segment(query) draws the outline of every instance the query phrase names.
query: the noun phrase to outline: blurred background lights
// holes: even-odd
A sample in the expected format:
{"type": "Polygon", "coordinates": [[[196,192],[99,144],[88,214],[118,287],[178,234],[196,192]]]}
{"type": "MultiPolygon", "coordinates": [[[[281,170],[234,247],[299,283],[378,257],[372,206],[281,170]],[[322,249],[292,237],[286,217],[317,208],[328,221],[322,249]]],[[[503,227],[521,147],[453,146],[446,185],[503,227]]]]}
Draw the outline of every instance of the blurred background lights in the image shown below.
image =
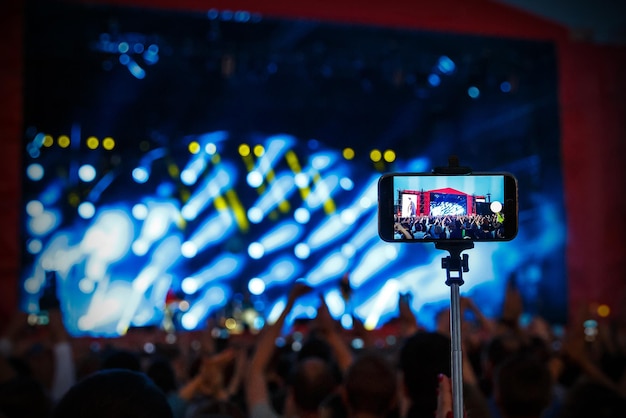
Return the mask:
{"type": "Polygon", "coordinates": [[[355,153],[353,149],[351,148],[345,148],[342,153],[344,158],[347,160],[351,160],[355,157],[355,153]]]}
{"type": "Polygon", "coordinates": [[[304,208],[299,208],[294,211],[294,218],[297,222],[301,224],[305,224],[309,222],[310,218],[310,211],[304,208]]]}
{"type": "Polygon", "coordinates": [[[23,284],[24,288],[25,291],[31,294],[35,294],[39,292],[41,288],[41,282],[37,279],[33,277],[29,277],[31,278],[26,279],[23,284]]]}
{"type": "Polygon", "coordinates": [[[40,157],[41,153],[39,147],[35,146],[35,145],[31,143],[27,145],[26,149],[30,157],[34,159],[40,157]]]}
{"type": "Polygon", "coordinates": [[[199,153],[201,149],[200,144],[196,141],[191,141],[188,146],[188,150],[191,154],[195,154],[199,153]]]}
{"type": "Polygon", "coordinates": [[[384,159],[386,162],[391,163],[395,161],[396,157],[395,151],[391,150],[386,150],[384,153],[384,159]]]}
{"type": "Polygon", "coordinates": [[[96,210],[94,205],[90,202],[82,202],[78,207],[78,213],[82,219],[88,219],[92,218],[95,214],[96,210]]]}
{"type": "Polygon", "coordinates": [[[250,186],[251,187],[256,188],[260,187],[263,183],[263,178],[262,174],[258,171],[254,170],[254,171],[249,172],[246,178],[247,182],[250,186]]]}
{"type": "Polygon", "coordinates": [[[35,235],[38,236],[44,235],[57,226],[59,220],[58,216],[54,213],[46,210],[41,213],[35,217],[31,218],[28,224],[30,232],[35,235]]]}
{"type": "Polygon", "coordinates": [[[185,293],[189,295],[193,295],[199,289],[198,282],[195,278],[189,277],[187,277],[182,280],[181,284],[181,288],[185,293]]]}
{"type": "Polygon", "coordinates": [[[118,51],[123,54],[129,52],[129,44],[126,42],[120,42],[118,45],[118,51]]]}
{"type": "Polygon", "coordinates": [[[197,173],[192,170],[188,169],[186,169],[181,172],[180,177],[182,183],[188,186],[194,185],[197,180],[197,173]]]}
{"type": "Polygon", "coordinates": [[[87,138],[86,144],[89,149],[95,149],[99,146],[99,142],[98,138],[94,136],[91,136],[87,138]]]}
{"type": "Polygon", "coordinates": [[[512,87],[510,82],[506,81],[505,81],[500,84],[500,88],[502,92],[507,93],[511,91],[512,87]]]}
{"type": "Polygon", "coordinates": [[[237,321],[233,318],[227,318],[224,323],[225,327],[230,331],[234,331],[237,327],[237,321]]]}
{"type": "Polygon", "coordinates": [[[184,257],[188,258],[192,258],[196,256],[198,252],[198,246],[193,242],[191,241],[187,241],[182,244],[181,249],[181,253],[184,257]]]}
{"type": "Polygon", "coordinates": [[[214,155],[217,151],[217,147],[215,143],[207,143],[205,146],[205,152],[210,155],[214,155]]]}
{"type": "Polygon", "coordinates": [[[30,254],[36,254],[40,253],[43,248],[43,242],[39,239],[34,238],[30,240],[29,240],[27,245],[27,249],[30,254]]]}
{"type": "Polygon", "coordinates": [[[346,225],[351,225],[355,222],[357,218],[357,214],[354,210],[350,209],[346,209],[341,212],[340,218],[341,216],[341,221],[346,225]]]}
{"type": "MultiPolygon", "coordinates": [[[[76,89],[71,114],[60,108],[59,122],[84,113],[88,118],[46,127],[36,112],[28,115],[25,138],[25,215],[21,283],[32,291],[20,299],[21,308],[36,307],[42,283],[42,267],[63,263],[62,295],[80,308],[67,320],[70,333],[114,336],[141,324],[162,325],[165,296],[175,292],[171,307],[173,327],[191,330],[206,326],[206,318],[223,315],[232,330],[263,325],[267,313],[279,311],[293,281],[300,278],[325,297],[333,315],[350,327],[353,313],[373,327],[383,323],[396,311],[398,289],[417,290],[425,306],[446,291],[439,281],[431,287],[426,278],[443,273],[432,248],[383,244],[376,233],[377,180],[382,171],[430,171],[445,142],[430,137],[431,118],[418,119],[432,104],[444,106],[454,102],[453,111],[436,122],[446,124],[453,118],[471,126],[484,122],[482,107],[494,105],[489,94],[474,102],[466,97],[472,65],[480,59],[472,43],[461,46],[447,44],[436,53],[414,49],[423,39],[419,33],[409,44],[384,31],[378,33],[413,56],[401,64],[403,71],[394,81],[394,89],[405,89],[405,93],[379,97],[382,77],[362,71],[379,62],[361,52],[359,32],[323,46],[332,53],[304,83],[282,50],[252,68],[240,57],[264,39],[248,39],[234,27],[223,33],[214,23],[205,34],[220,51],[233,34],[241,35],[241,51],[205,56],[206,48],[183,50],[159,72],[147,68],[158,61],[160,50],[153,40],[163,41],[170,55],[180,40],[169,33],[104,33],[95,39],[98,61],[109,61],[111,71],[123,63],[122,77],[104,74],[128,103],[162,119],[149,117],[140,124],[132,118],[110,124],[110,110],[119,100],[97,84],[90,98],[93,108],[81,109],[79,99],[84,91],[76,89]],[[347,113],[345,118],[320,117],[321,107],[293,109],[279,97],[263,96],[262,109],[255,108],[268,80],[296,90],[299,107],[322,101],[347,113]],[[145,94],[146,84],[136,79],[153,77],[151,86],[176,78],[180,95],[153,104],[145,94]],[[189,65],[187,52],[211,65],[217,73],[211,94],[191,83],[207,70],[189,65]],[[319,79],[333,83],[348,69],[365,75],[338,85],[331,96],[318,98],[315,87],[319,79]],[[338,279],[348,271],[357,296],[347,304],[338,289],[338,279]],[[232,312],[243,303],[246,293],[255,309],[246,320],[232,312]],[[225,100],[233,100],[232,115],[211,112],[225,100]],[[383,299],[378,298],[384,282],[397,279],[397,289],[387,288],[383,299]],[[422,142],[407,138],[415,126],[425,134],[422,142]],[[196,112],[179,112],[186,96],[196,112]],[[113,208],[118,215],[103,223],[98,219],[113,208]],[[414,107],[417,89],[426,93],[421,98],[419,108],[414,107]],[[367,96],[354,102],[354,89],[367,96]],[[210,127],[220,125],[225,131],[215,134],[210,127]],[[350,46],[351,60],[341,58],[350,46]],[[261,88],[250,89],[250,80],[261,88]],[[458,57],[459,69],[450,57],[458,57]]],[[[475,249],[481,262],[472,264],[475,276],[494,283],[495,266],[510,271],[516,262],[499,256],[499,248],[475,249]]],[[[253,31],[274,28],[327,32],[324,23],[302,27],[294,21],[268,20],[253,31]]],[[[527,80],[517,67],[481,79],[497,81],[494,86],[505,92],[512,87],[500,77],[527,80]]],[[[299,302],[290,318],[315,317],[315,295],[299,302]]],[[[211,10],[208,18],[242,22],[252,18],[247,12],[211,10]]],[[[100,64],[83,70],[86,82],[98,84],[103,77],[100,64]]],[[[497,103],[518,108],[519,104],[497,90],[497,103]]],[[[535,154],[511,157],[517,168],[535,154]]],[[[47,84],[34,72],[30,73],[32,87],[47,84]]],[[[525,283],[537,286],[540,279],[530,280],[532,269],[526,269],[525,283]]],[[[49,31],[64,44],[70,35],[49,31]]],[[[497,64],[508,65],[499,60],[509,52],[493,56],[497,64]]],[[[520,127],[532,117],[522,114],[520,127]]],[[[303,52],[299,59],[318,59],[303,52]]],[[[148,12],[141,17],[148,23],[153,18],[148,12]]],[[[430,314],[425,307],[424,321],[427,326],[430,314]]],[[[54,63],[62,67],[64,60],[60,55],[54,63]]],[[[206,26],[206,14],[201,14],[200,24],[206,26]]],[[[179,23],[190,17],[170,17],[179,23]]],[[[33,42],[33,57],[41,46],[33,42]]],[[[42,99],[28,96],[30,104],[42,99]]],[[[185,32],[187,24],[175,26],[185,32]]]]}
{"type": "Polygon", "coordinates": [[[342,315],[341,314],[340,320],[341,326],[346,329],[351,329],[353,326],[353,319],[351,315],[347,313],[342,315]]]}
{"type": "Polygon", "coordinates": [[[94,167],[90,164],[85,164],[80,167],[78,171],[78,175],[81,180],[82,181],[87,183],[92,181],[95,179],[96,175],[96,171],[94,167]]]}
{"type": "Polygon", "coordinates": [[[480,90],[475,86],[470,86],[467,91],[468,96],[473,99],[477,99],[480,95],[480,90]]]}
{"type": "Polygon", "coordinates": [[[248,247],[248,252],[249,256],[253,259],[258,259],[262,258],[265,252],[265,249],[263,245],[257,242],[252,242],[248,247]]]}
{"type": "Polygon", "coordinates": [[[109,137],[105,137],[102,142],[102,144],[103,148],[110,151],[111,150],[115,148],[115,141],[113,138],[109,137]]]}
{"type": "Polygon", "coordinates": [[[52,138],[48,135],[43,134],[45,133],[38,132],[34,137],[32,141],[32,143],[35,147],[40,148],[46,141],[46,137],[48,137],[52,138]]]}
{"type": "Polygon", "coordinates": [[[299,173],[294,176],[294,182],[296,186],[300,188],[304,188],[308,187],[309,183],[309,177],[307,174],[303,173],[299,173]]]}
{"type": "Polygon", "coordinates": [[[437,68],[441,73],[449,75],[449,74],[453,73],[456,67],[455,63],[447,56],[444,55],[439,58],[437,65],[437,68]]]}
{"type": "Polygon", "coordinates": [[[144,61],[149,65],[152,65],[158,62],[159,58],[158,54],[159,50],[159,49],[158,45],[154,44],[152,44],[144,51],[143,56],[144,61]]]}
{"type": "Polygon", "coordinates": [[[134,218],[138,220],[145,220],[148,214],[148,208],[146,204],[142,203],[138,203],[132,206],[131,212],[134,218]]]}
{"type": "Polygon", "coordinates": [[[363,196],[359,201],[359,205],[364,209],[369,209],[374,203],[374,201],[370,198],[366,196],[363,196]]]}
{"type": "Polygon", "coordinates": [[[605,318],[610,316],[611,310],[609,306],[605,304],[600,304],[597,309],[597,313],[600,317],[605,318]]]}
{"type": "Polygon", "coordinates": [[[349,258],[353,257],[356,253],[358,248],[354,245],[350,243],[347,243],[341,246],[341,254],[348,258],[349,258]]]}
{"type": "Polygon", "coordinates": [[[84,278],[80,280],[78,284],[79,288],[80,291],[85,294],[89,294],[93,292],[95,288],[95,282],[92,280],[88,278],[84,278]]]}
{"type": "Polygon", "coordinates": [[[385,245],[384,249],[384,253],[385,257],[389,260],[394,260],[398,257],[399,253],[399,249],[397,246],[391,245],[385,245]]]}
{"type": "Polygon", "coordinates": [[[326,169],[333,161],[333,160],[329,154],[315,154],[311,161],[311,166],[316,170],[320,171],[326,169]]]}
{"type": "Polygon", "coordinates": [[[363,339],[361,338],[355,338],[351,341],[351,345],[354,350],[360,350],[364,348],[365,344],[363,339]]]}
{"type": "Polygon", "coordinates": [[[261,145],[255,145],[253,149],[254,156],[261,157],[263,156],[265,152],[265,148],[261,145]]]}
{"type": "Polygon", "coordinates": [[[381,160],[382,156],[381,150],[375,149],[370,152],[370,158],[372,162],[378,162],[381,160]]]}
{"type": "Polygon", "coordinates": [[[300,259],[307,259],[310,255],[311,251],[309,246],[308,245],[303,243],[298,243],[294,248],[294,254],[300,259]]]}
{"type": "Polygon", "coordinates": [[[262,279],[258,278],[254,278],[249,281],[248,285],[248,289],[251,294],[257,296],[263,294],[264,291],[266,286],[264,281],[262,279]]]}
{"type": "Polygon", "coordinates": [[[69,137],[64,135],[63,135],[59,137],[58,142],[59,147],[64,148],[70,147],[69,146],[71,142],[69,137]]]}
{"type": "Polygon", "coordinates": [[[32,163],[34,164],[29,164],[26,170],[26,174],[29,179],[33,181],[38,181],[42,179],[44,175],[45,171],[42,165],[37,163],[32,163]]]}
{"type": "Polygon", "coordinates": [[[145,343],[143,348],[144,352],[148,354],[152,354],[154,353],[156,349],[154,344],[149,342],[145,343]]]}
{"type": "Polygon", "coordinates": [[[144,167],[138,167],[133,169],[133,180],[140,184],[147,182],[150,177],[150,172],[144,167]]]}
{"type": "Polygon", "coordinates": [[[253,207],[248,210],[248,214],[247,215],[250,222],[257,224],[261,222],[262,221],[264,216],[263,212],[260,208],[256,207],[253,207]]]}
{"type": "Polygon", "coordinates": [[[342,177],[340,180],[340,185],[343,190],[350,191],[354,189],[354,183],[351,178],[346,177],[342,177]]]}
{"type": "Polygon", "coordinates": [[[246,157],[250,155],[251,151],[249,145],[245,144],[241,144],[238,149],[239,154],[243,157],[246,157]]]}
{"type": "Polygon", "coordinates": [[[428,82],[431,86],[436,87],[440,85],[441,81],[440,77],[436,74],[430,74],[428,77],[428,82]]]}

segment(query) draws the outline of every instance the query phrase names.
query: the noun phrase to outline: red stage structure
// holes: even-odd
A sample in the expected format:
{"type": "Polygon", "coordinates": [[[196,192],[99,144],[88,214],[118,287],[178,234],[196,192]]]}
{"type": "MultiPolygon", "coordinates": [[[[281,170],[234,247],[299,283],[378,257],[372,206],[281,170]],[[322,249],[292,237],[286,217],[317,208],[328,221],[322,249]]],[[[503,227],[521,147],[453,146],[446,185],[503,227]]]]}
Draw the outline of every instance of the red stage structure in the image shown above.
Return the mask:
{"type": "MultiPolygon", "coordinates": [[[[435,189],[427,191],[403,190],[399,190],[400,202],[399,200],[398,205],[402,205],[402,195],[406,194],[415,195],[416,212],[415,215],[420,216],[429,216],[431,211],[430,209],[431,205],[431,194],[437,194],[446,195],[465,196],[465,201],[466,215],[476,214],[477,210],[476,203],[486,201],[485,196],[476,196],[470,195],[452,188],[443,188],[441,189],[435,189]]],[[[397,215],[402,216],[399,210],[397,215]]]]}

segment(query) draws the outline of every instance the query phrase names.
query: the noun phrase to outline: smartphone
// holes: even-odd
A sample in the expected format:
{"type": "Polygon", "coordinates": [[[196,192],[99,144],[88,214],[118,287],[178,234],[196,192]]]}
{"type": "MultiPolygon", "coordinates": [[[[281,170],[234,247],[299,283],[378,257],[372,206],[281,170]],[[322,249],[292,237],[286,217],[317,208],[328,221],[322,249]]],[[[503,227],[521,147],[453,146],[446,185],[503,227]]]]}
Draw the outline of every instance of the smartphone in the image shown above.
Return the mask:
{"type": "Polygon", "coordinates": [[[381,239],[388,242],[428,242],[469,240],[479,242],[510,241],[518,234],[518,181],[511,173],[480,173],[443,175],[434,173],[389,173],[381,176],[378,182],[378,232],[381,239]]]}

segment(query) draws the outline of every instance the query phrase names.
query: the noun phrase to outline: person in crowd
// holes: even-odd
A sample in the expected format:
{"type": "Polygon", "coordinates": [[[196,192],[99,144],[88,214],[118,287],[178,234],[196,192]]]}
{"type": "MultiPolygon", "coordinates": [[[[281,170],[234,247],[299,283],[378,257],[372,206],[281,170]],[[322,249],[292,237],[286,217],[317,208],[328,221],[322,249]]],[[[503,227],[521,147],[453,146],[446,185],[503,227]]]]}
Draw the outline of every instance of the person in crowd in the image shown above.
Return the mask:
{"type": "Polygon", "coordinates": [[[0,417],[5,418],[22,418],[26,417],[35,418],[48,418],[51,412],[52,402],[43,385],[28,372],[15,366],[13,361],[3,356],[0,356],[0,417]]]}
{"type": "MultiPolygon", "coordinates": [[[[305,284],[297,282],[292,288],[288,296],[287,304],[277,320],[272,324],[267,324],[259,336],[254,352],[250,361],[245,387],[246,401],[248,409],[248,415],[253,418],[268,417],[275,417],[279,415],[271,404],[265,372],[275,348],[275,342],[281,333],[287,316],[298,298],[312,291],[312,288],[305,284]]],[[[315,417],[319,416],[319,407],[323,400],[331,394],[337,386],[334,375],[329,364],[319,357],[312,356],[304,359],[295,364],[292,376],[288,384],[288,391],[284,407],[283,416],[315,417]]]]}
{"type": "Polygon", "coordinates": [[[238,411],[237,414],[243,415],[245,409],[234,400],[243,379],[247,362],[247,352],[242,348],[228,347],[221,351],[210,355],[203,355],[197,359],[197,366],[190,379],[180,387],[174,400],[179,403],[182,399],[186,406],[187,416],[197,414],[203,410],[207,411],[211,408],[221,409],[225,411],[238,411]],[[234,366],[233,374],[228,373],[230,366],[234,366]]]}
{"type": "Polygon", "coordinates": [[[396,374],[388,359],[379,352],[373,351],[367,351],[355,359],[349,367],[345,375],[343,386],[347,415],[351,418],[382,418],[389,417],[391,413],[397,406],[398,395],[396,374]]]}
{"type": "Polygon", "coordinates": [[[53,410],[52,418],[173,418],[172,411],[165,395],[145,373],[124,369],[106,369],[94,373],[75,384],[60,400],[53,410]]]}
{"type": "MultiPolygon", "coordinates": [[[[181,354],[173,374],[173,358],[154,357],[142,351],[143,343],[134,349],[128,342],[116,346],[116,340],[106,341],[110,349],[89,351],[89,356],[97,361],[80,373],[80,380],[76,383],[76,364],[82,364],[76,340],[71,340],[63,326],[61,311],[52,304],[47,310],[50,320],[47,326],[27,325],[27,314],[20,314],[8,325],[0,342],[0,418],[24,417],[49,418],[51,410],[75,387],[94,375],[110,371],[138,373],[149,379],[164,396],[173,418],[198,418],[210,416],[248,417],[252,418],[286,416],[338,418],[373,416],[411,418],[450,413],[449,401],[437,396],[437,390],[450,385],[450,328],[449,310],[442,310],[436,328],[431,331],[420,325],[408,299],[399,294],[398,316],[387,324],[398,342],[386,347],[378,332],[366,329],[355,315],[351,330],[344,329],[331,315],[321,294],[315,318],[299,322],[298,334],[284,331],[286,319],[298,299],[315,289],[296,281],[290,290],[286,306],[276,322],[269,324],[258,334],[249,333],[243,346],[231,339],[220,339],[203,332],[201,347],[197,347],[198,334],[180,333],[175,345],[181,354]],[[381,390],[366,397],[360,384],[367,381],[373,391],[387,374],[381,370],[379,379],[360,378],[379,366],[370,354],[380,355],[396,367],[399,376],[391,408],[383,412],[387,392],[381,390]],[[347,397],[349,381],[357,399],[372,403],[364,412],[347,397]],[[358,337],[364,348],[353,348],[349,341],[358,337]],[[280,346],[275,341],[284,336],[288,343],[280,346]],[[296,349],[289,342],[299,342],[301,349],[296,349]]],[[[461,296],[463,351],[463,407],[471,418],[518,418],[525,409],[510,405],[525,403],[528,407],[524,415],[545,418],[578,418],[577,412],[599,408],[597,417],[610,417],[626,396],[626,329],[617,312],[607,319],[597,318],[597,331],[591,340],[581,324],[593,314],[588,309],[566,326],[564,335],[555,335],[546,321],[535,315],[529,323],[523,322],[524,303],[513,275],[506,286],[501,315],[487,319],[470,297],[461,296]],[[513,367],[518,357],[531,358],[537,362],[513,367]],[[585,390],[597,394],[601,404],[584,395],[585,390]],[[530,378],[523,373],[526,369],[536,370],[530,378]],[[549,386],[545,378],[546,368],[550,373],[549,386]],[[546,407],[546,391],[551,393],[546,407]]],[[[442,222],[449,227],[469,220],[450,217],[442,222]]],[[[419,221],[432,226],[434,219],[419,216],[419,221]]]]}
{"type": "MultiPolygon", "coordinates": [[[[437,406],[437,390],[440,375],[451,376],[451,343],[450,338],[438,332],[419,331],[405,340],[399,352],[398,363],[401,384],[400,415],[405,418],[412,418],[431,417],[437,406]]],[[[466,408],[475,417],[489,417],[488,406],[485,398],[480,391],[476,376],[467,361],[463,361],[463,387],[464,401],[466,408]]]]}
{"type": "Polygon", "coordinates": [[[159,355],[152,359],[146,369],[146,374],[165,395],[172,411],[174,418],[184,418],[187,408],[187,402],[177,394],[180,386],[170,359],[164,356],[159,355]]]}
{"type": "Polygon", "coordinates": [[[46,289],[39,301],[40,315],[16,311],[0,339],[0,354],[3,363],[4,377],[0,379],[0,409],[6,416],[24,416],[25,412],[20,414],[19,410],[30,411],[31,417],[45,416],[49,410],[69,389],[76,382],[76,376],[73,347],[63,321],[63,317],[56,291],[56,274],[47,274],[46,289]],[[48,323],[37,323],[39,317],[46,319],[48,323]]]}
{"type": "Polygon", "coordinates": [[[135,371],[142,371],[142,366],[140,357],[138,353],[128,349],[109,347],[102,355],[102,361],[100,365],[100,369],[125,369],[135,371]]]}
{"type": "Polygon", "coordinates": [[[452,385],[451,379],[447,376],[443,374],[440,374],[436,377],[438,378],[437,391],[437,407],[434,416],[437,418],[453,418],[454,412],[452,385]]]}
{"type": "MultiPolygon", "coordinates": [[[[532,352],[521,352],[507,358],[497,369],[494,382],[494,398],[500,418],[540,418],[552,401],[553,393],[552,387],[553,383],[549,368],[546,362],[532,352]]],[[[491,413],[494,417],[499,415],[491,413]]]]}
{"type": "Polygon", "coordinates": [[[576,381],[569,389],[565,395],[563,404],[557,418],[621,418],[625,416],[626,408],[626,397],[619,392],[598,381],[592,379],[585,378],[576,381]]]}

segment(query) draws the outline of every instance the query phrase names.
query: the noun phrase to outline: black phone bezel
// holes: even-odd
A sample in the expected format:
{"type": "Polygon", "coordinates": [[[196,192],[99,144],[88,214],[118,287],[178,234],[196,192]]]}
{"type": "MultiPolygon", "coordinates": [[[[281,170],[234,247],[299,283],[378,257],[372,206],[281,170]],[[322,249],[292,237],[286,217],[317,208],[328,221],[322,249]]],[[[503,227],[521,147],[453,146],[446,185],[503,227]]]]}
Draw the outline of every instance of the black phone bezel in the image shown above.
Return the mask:
{"type": "Polygon", "coordinates": [[[458,176],[502,176],[504,179],[504,196],[505,236],[504,238],[491,239],[469,240],[473,242],[505,242],[510,241],[517,236],[519,227],[518,225],[519,221],[518,184],[517,180],[513,174],[506,172],[476,172],[465,174],[443,174],[420,172],[399,172],[383,174],[379,179],[378,184],[378,235],[383,241],[397,243],[403,242],[414,243],[451,242],[467,241],[467,239],[463,240],[455,239],[437,239],[433,238],[415,239],[402,238],[397,240],[394,236],[394,220],[395,198],[393,186],[393,178],[396,176],[445,177],[458,176]]]}

